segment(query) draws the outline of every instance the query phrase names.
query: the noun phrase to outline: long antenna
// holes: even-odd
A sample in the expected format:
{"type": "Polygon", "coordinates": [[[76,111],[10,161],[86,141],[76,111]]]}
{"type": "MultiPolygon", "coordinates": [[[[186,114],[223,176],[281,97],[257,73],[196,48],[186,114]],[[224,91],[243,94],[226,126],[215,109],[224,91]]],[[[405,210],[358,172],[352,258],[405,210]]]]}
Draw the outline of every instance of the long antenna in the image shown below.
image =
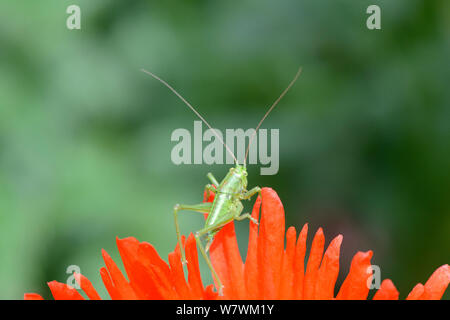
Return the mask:
{"type": "Polygon", "coordinates": [[[227,151],[233,158],[236,164],[238,164],[238,162],[234,154],[231,150],[226,144],[223,140],[218,134],[215,129],[212,128],[209,124],[189,102],[184,98],[171,86],[166,82],[154,74],[144,69],[141,69],[141,71],[151,76],[163,84],[168,88],[178,97],[196,114],[208,127],[225,147],[227,151]]]}
{"type": "Polygon", "coordinates": [[[244,162],[244,166],[246,166],[246,162],[249,151],[252,141],[261,125],[266,118],[279,102],[294,84],[300,75],[302,70],[302,67],[300,67],[297,72],[293,79],[289,84],[288,86],[282,93],[265,114],[258,124],[256,128],[249,141],[249,144],[246,150],[244,162]]]}

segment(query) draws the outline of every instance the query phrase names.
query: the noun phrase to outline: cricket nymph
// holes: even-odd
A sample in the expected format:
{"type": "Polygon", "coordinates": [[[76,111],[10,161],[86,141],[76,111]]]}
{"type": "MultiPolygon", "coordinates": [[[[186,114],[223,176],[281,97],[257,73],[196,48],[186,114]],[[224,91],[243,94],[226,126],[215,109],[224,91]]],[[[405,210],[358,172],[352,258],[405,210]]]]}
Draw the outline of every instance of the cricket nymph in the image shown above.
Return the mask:
{"type": "Polygon", "coordinates": [[[231,168],[220,184],[211,172],[206,175],[212,183],[205,186],[206,193],[213,192],[216,194],[213,202],[208,202],[195,205],[183,205],[179,204],[175,205],[174,210],[175,225],[179,244],[181,251],[182,262],[186,263],[185,255],[182,244],[178,221],[178,212],[181,210],[186,210],[208,214],[204,227],[194,234],[199,250],[207,263],[218,286],[219,294],[222,295],[222,284],[207,254],[207,252],[214,239],[214,236],[227,224],[234,220],[250,219],[255,223],[259,223],[252,217],[250,213],[241,214],[243,209],[242,200],[250,199],[254,195],[261,192],[260,188],[256,187],[248,191],[246,190],[247,184],[247,168],[236,163],[235,167],[231,168]],[[202,236],[206,236],[207,243],[205,248],[201,241],[202,236]]]}
{"type": "Polygon", "coordinates": [[[227,151],[233,158],[235,163],[235,167],[231,168],[227,174],[220,183],[210,172],[207,176],[211,183],[205,186],[205,192],[215,192],[214,201],[193,205],[184,205],[178,204],[174,206],[174,216],[177,238],[181,254],[181,259],[183,264],[187,263],[185,254],[181,238],[181,234],[178,221],[178,212],[181,210],[191,211],[208,214],[204,227],[198,231],[194,233],[197,245],[209,268],[215,281],[219,294],[223,296],[223,286],[207,254],[208,249],[213,241],[216,234],[227,224],[235,220],[249,219],[254,223],[259,223],[248,213],[242,214],[243,209],[242,200],[248,200],[256,194],[261,194],[261,190],[258,186],[247,191],[247,176],[246,161],[251,143],[262,123],[269,114],[298,78],[301,72],[300,67],[294,78],[280,96],[271,106],[265,114],[257,126],[250,139],[245,155],[243,165],[239,164],[237,158],[221,137],[186,99],[183,98],[176,90],[163,80],[149,71],[141,70],[165,85],[189,107],[212,131],[218,140],[223,144],[227,151]],[[200,238],[206,237],[206,246],[204,246],[200,238]]]}
{"type": "MultiPolygon", "coordinates": [[[[205,225],[206,228],[216,225],[226,224],[234,219],[239,219],[243,208],[241,201],[247,196],[248,200],[247,181],[247,171],[245,167],[237,164],[236,167],[231,168],[223,180],[218,186],[216,184],[214,189],[215,197],[211,208],[211,212],[208,216],[205,225]],[[219,212],[231,212],[235,214],[230,217],[230,215],[222,214],[219,212]],[[213,213],[218,213],[220,214],[212,214],[213,213]]],[[[207,239],[206,250],[207,252],[215,236],[215,234],[222,228],[208,232],[206,238],[207,239]]],[[[255,193],[260,193],[260,188],[258,187],[251,190],[255,193]]],[[[250,217],[249,217],[255,224],[258,221],[250,217]]],[[[208,188],[207,193],[212,192],[208,188]]]]}

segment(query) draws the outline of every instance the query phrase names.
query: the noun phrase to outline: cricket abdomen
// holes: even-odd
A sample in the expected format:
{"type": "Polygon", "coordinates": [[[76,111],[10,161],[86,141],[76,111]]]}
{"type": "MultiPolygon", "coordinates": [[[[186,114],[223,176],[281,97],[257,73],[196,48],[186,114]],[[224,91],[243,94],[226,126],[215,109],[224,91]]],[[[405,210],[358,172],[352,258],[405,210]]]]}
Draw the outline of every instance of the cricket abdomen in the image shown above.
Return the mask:
{"type": "Polygon", "coordinates": [[[212,206],[211,211],[205,223],[206,228],[211,226],[218,225],[222,224],[229,220],[232,220],[234,216],[233,212],[235,211],[235,207],[233,199],[234,198],[232,194],[224,193],[217,192],[212,206]]]}

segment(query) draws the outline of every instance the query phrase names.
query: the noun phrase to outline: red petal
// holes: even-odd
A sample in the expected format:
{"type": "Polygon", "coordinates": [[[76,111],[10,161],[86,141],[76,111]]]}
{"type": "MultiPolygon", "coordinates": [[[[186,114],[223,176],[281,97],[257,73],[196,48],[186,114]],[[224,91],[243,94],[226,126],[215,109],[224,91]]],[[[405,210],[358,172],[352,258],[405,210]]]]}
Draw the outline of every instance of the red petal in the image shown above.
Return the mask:
{"type": "Polygon", "coordinates": [[[393,283],[390,279],[385,279],[381,284],[380,288],[375,294],[373,298],[373,300],[398,300],[399,296],[399,293],[393,283]]]}
{"type": "Polygon", "coordinates": [[[281,268],[282,256],[284,249],[285,223],[284,208],[278,196],[274,190],[270,188],[262,188],[262,206],[258,242],[258,267],[260,282],[262,286],[263,299],[274,299],[278,290],[277,286],[279,282],[281,268]]]}
{"type": "Polygon", "coordinates": [[[322,228],[319,228],[313,240],[311,248],[310,255],[308,260],[307,265],[304,281],[304,292],[303,299],[308,300],[314,299],[315,295],[315,288],[317,281],[317,276],[319,267],[322,260],[324,245],[325,240],[322,228]]]}
{"type": "Polygon", "coordinates": [[[370,260],[372,256],[372,251],[365,252],[358,252],[353,258],[350,269],[349,273],[343,283],[337,296],[337,300],[363,300],[367,299],[369,288],[368,283],[372,276],[371,269],[371,265],[370,260]]]}
{"type": "Polygon", "coordinates": [[[119,293],[113,284],[110,276],[106,268],[102,267],[100,270],[100,274],[103,282],[112,300],[120,300],[121,298],[119,293]]]}
{"type": "Polygon", "coordinates": [[[135,261],[138,254],[139,242],[136,238],[132,237],[125,238],[120,240],[117,236],[116,239],[116,243],[121,257],[127,274],[131,281],[133,277],[132,267],[135,261]]]}
{"type": "Polygon", "coordinates": [[[164,260],[162,260],[154,247],[150,244],[146,242],[139,243],[138,254],[138,258],[133,267],[133,272],[136,273],[137,283],[141,291],[148,296],[145,298],[162,299],[172,299],[176,298],[176,292],[173,286],[173,280],[171,277],[171,272],[169,267],[164,260]]]}
{"type": "Polygon", "coordinates": [[[407,297],[406,300],[419,300],[420,298],[423,294],[425,290],[423,285],[420,283],[414,287],[407,297]]]}
{"type": "Polygon", "coordinates": [[[177,251],[169,253],[168,260],[169,258],[169,262],[171,269],[171,276],[173,280],[175,288],[177,292],[180,299],[191,299],[195,298],[190,294],[190,289],[185,279],[183,267],[181,261],[181,255],[179,249],[177,251]]]}
{"type": "Polygon", "coordinates": [[[339,261],[340,249],[343,237],[339,235],[335,238],[334,238],[328,247],[324,255],[324,257],[318,272],[317,278],[317,282],[315,292],[315,299],[325,300],[330,300],[334,298],[334,291],[335,285],[339,272],[339,261]]]}
{"type": "Polygon", "coordinates": [[[128,300],[135,300],[138,298],[131,286],[125,278],[120,270],[105,250],[102,250],[102,255],[107,268],[110,275],[113,283],[117,290],[120,295],[121,299],[128,300]]]}
{"type": "MultiPolygon", "coordinates": [[[[204,204],[206,202],[213,202],[215,197],[215,193],[211,192],[210,192],[208,197],[208,190],[204,190],[203,199],[204,204]]],[[[208,213],[205,213],[203,214],[205,219],[208,217],[208,213]]]]}
{"type": "Polygon", "coordinates": [[[140,285],[141,280],[136,277],[136,272],[133,272],[135,268],[134,267],[137,263],[138,251],[140,242],[136,238],[132,237],[122,239],[116,238],[116,243],[127,275],[129,280],[130,280],[130,284],[139,297],[143,298],[147,298],[148,294],[142,290],[142,285],[140,285]]]}
{"type": "Polygon", "coordinates": [[[204,193],[203,198],[203,202],[213,202],[215,197],[215,193],[211,192],[209,192],[209,196],[207,198],[208,192],[208,190],[205,190],[204,193]]]}
{"type": "Polygon", "coordinates": [[[203,295],[203,286],[200,274],[198,256],[196,244],[196,241],[193,234],[191,233],[188,238],[186,242],[185,251],[187,260],[188,274],[188,279],[189,285],[196,297],[196,299],[200,299],[203,295]]]}
{"type": "Polygon", "coordinates": [[[139,248],[140,242],[136,238],[132,237],[122,239],[116,238],[116,243],[118,247],[121,258],[131,286],[139,298],[144,299],[148,299],[152,298],[157,299],[158,297],[153,294],[155,290],[154,289],[150,292],[147,290],[148,288],[146,281],[149,277],[144,276],[136,270],[136,265],[141,263],[138,261],[139,253],[139,248]]]}
{"type": "Polygon", "coordinates": [[[64,283],[61,283],[56,281],[47,282],[50,289],[55,300],[84,300],[84,298],[80,295],[76,289],[64,283]]]}
{"type": "Polygon", "coordinates": [[[295,253],[296,241],[296,231],[294,227],[290,227],[286,234],[286,248],[283,256],[282,269],[282,276],[280,280],[278,295],[278,299],[293,299],[294,277],[294,270],[293,272],[294,264],[295,253]]]}
{"type": "Polygon", "coordinates": [[[306,249],[306,245],[308,229],[308,224],[305,224],[302,229],[299,235],[296,246],[295,258],[294,265],[294,293],[295,299],[303,299],[304,281],[304,265],[306,249]]]}
{"type": "Polygon", "coordinates": [[[174,282],[172,278],[166,279],[164,274],[162,273],[161,269],[153,265],[149,268],[141,265],[142,269],[141,270],[141,274],[145,277],[147,277],[147,284],[155,284],[156,289],[158,293],[162,296],[162,299],[168,300],[177,299],[179,298],[175,289],[174,282]]]}
{"type": "MultiPolygon", "coordinates": [[[[173,279],[174,286],[180,299],[195,299],[188,284],[185,277],[184,270],[181,260],[181,254],[179,245],[177,244],[175,250],[169,254],[168,258],[170,267],[171,274],[171,278],[173,279]]],[[[184,248],[185,246],[185,236],[183,234],[181,241],[184,248]]]]}
{"type": "Polygon", "coordinates": [[[171,282],[167,281],[158,268],[153,265],[147,266],[138,262],[134,267],[134,272],[138,281],[140,291],[143,295],[139,296],[143,299],[159,300],[164,299],[170,300],[171,299],[176,299],[177,295],[174,288],[172,286],[171,282]]]}
{"type": "Polygon", "coordinates": [[[437,300],[441,299],[444,293],[450,282],[450,267],[448,264],[440,267],[433,273],[424,286],[424,292],[422,296],[421,295],[421,300],[437,300]]]}
{"type": "Polygon", "coordinates": [[[244,274],[244,268],[241,256],[240,255],[235,232],[234,222],[230,222],[221,229],[216,235],[210,249],[210,256],[213,266],[219,277],[224,287],[224,297],[227,297],[235,299],[243,299],[245,295],[244,274]]]}
{"type": "Polygon", "coordinates": [[[34,293],[25,293],[24,296],[24,300],[44,300],[43,297],[38,294],[34,293]]]}
{"type": "MultiPolygon", "coordinates": [[[[248,244],[247,255],[245,264],[244,269],[244,275],[247,292],[247,299],[259,299],[258,272],[258,265],[257,261],[258,251],[257,247],[258,243],[258,225],[251,223],[249,225],[249,239],[248,244]]],[[[257,220],[259,220],[259,214],[261,203],[261,197],[258,196],[254,205],[252,213],[252,217],[257,220]]]]}
{"type": "Polygon", "coordinates": [[[97,292],[90,281],[84,276],[83,275],[78,273],[74,273],[74,276],[78,284],[88,297],[89,299],[94,300],[101,300],[101,299],[97,292]]]}
{"type": "Polygon", "coordinates": [[[154,246],[149,243],[145,242],[141,242],[139,245],[138,252],[139,260],[143,265],[147,266],[154,266],[158,268],[163,275],[165,279],[170,280],[170,271],[169,267],[165,261],[160,257],[157,251],[154,246]]]}

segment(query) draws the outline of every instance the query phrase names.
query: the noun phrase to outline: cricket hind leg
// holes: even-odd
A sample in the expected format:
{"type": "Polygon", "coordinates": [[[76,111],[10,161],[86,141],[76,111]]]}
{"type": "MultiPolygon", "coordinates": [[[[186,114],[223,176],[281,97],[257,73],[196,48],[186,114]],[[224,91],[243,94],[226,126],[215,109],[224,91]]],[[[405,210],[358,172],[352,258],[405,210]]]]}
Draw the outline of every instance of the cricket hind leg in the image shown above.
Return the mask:
{"type": "Polygon", "coordinates": [[[206,238],[207,243],[206,241],[205,251],[208,252],[210,247],[212,244],[214,240],[214,235],[215,237],[216,232],[214,233],[208,233],[207,237],[206,238]]]}
{"type": "Polygon", "coordinates": [[[178,217],[178,212],[182,210],[192,211],[201,213],[205,213],[209,214],[211,210],[212,206],[212,203],[200,203],[202,204],[192,205],[184,205],[176,204],[174,207],[174,218],[177,237],[177,239],[179,246],[181,254],[181,259],[183,264],[187,264],[185,253],[184,247],[183,247],[181,239],[181,234],[179,226],[178,217]]]}
{"type": "MultiPolygon", "coordinates": [[[[201,239],[201,235],[198,231],[195,235],[196,242],[199,249],[209,268],[215,281],[218,290],[219,296],[223,296],[223,285],[211,262],[211,261],[206,252],[205,248],[202,243],[201,239]]],[[[207,247],[208,249],[212,241],[212,239],[208,239],[208,242],[207,247]]]]}
{"type": "MultiPolygon", "coordinates": [[[[221,229],[225,225],[233,220],[232,218],[217,225],[204,228],[204,229],[200,230],[195,233],[195,238],[199,249],[209,268],[216,283],[220,297],[223,295],[223,285],[218,275],[213,266],[211,261],[206,252],[207,252],[201,241],[201,236],[212,233],[213,236],[216,231],[221,229]]],[[[208,242],[207,247],[208,249],[214,238],[208,237],[208,242]]]]}

